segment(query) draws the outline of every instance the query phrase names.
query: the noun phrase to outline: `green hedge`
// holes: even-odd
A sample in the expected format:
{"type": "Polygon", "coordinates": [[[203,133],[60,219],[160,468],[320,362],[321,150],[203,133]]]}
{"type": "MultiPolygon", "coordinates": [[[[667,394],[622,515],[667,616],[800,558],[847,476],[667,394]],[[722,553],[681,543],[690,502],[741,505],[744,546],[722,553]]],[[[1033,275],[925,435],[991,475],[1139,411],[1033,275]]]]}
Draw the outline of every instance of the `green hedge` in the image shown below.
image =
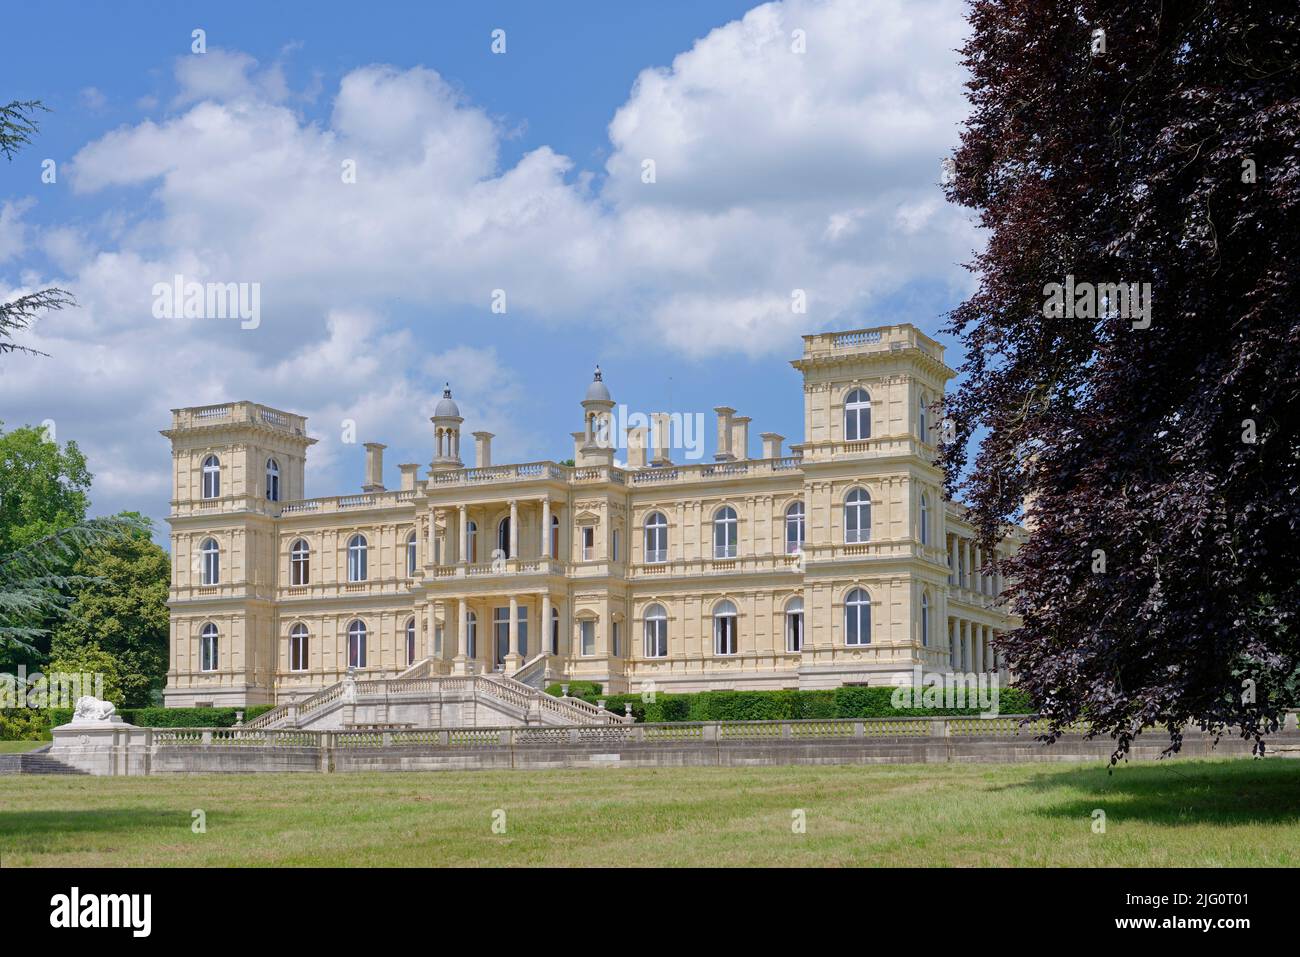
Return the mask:
{"type": "MultiPolygon", "coordinates": [[[[246,723],[271,709],[272,705],[258,705],[245,708],[172,708],[154,707],[118,709],[116,713],[127,723],[141,727],[232,727],[235,723],[237,711],[243,711],[246,723]]],[[[72,709],[49,709],[51,727],[67,723],[72,719],[72,709]]]]}
{"type": "MultiPolygon", "coordinates": [[[[569,696],[586,699],[593,703],[603,696],[603,686],[600,682],[584,681],[569,682],[569,696]]],[[[554,697],[560,697],[562,685],[557,683],[547,686],[545,693],[554,697]]]]}
{"type": "MultiPolygon", "coordinates": [[[[825,690],[715,691],[681,694],[655,693],[653,701],[644,701],[641,694],[608,695],[605,706],[612,712],[623,713],[625,704],[631,703],[633,716],[639,722],[786,720],[829,718],[873,718],[978,714],[981,708],[894,708],[892,700],[895,687],[843,687],[825,690]]],[[[1000,692],[999,711],[1005,714],[1034,713],[1035,709],[1025,692],[1015,689],[1004,689],[1000,692]]],[[[579,692],[578,686],[585,683],[572,683],[569,694],[594,703],[599,696],[579,692]]],[[[546,689],[558,696],[559,685],[546,689]]]]}

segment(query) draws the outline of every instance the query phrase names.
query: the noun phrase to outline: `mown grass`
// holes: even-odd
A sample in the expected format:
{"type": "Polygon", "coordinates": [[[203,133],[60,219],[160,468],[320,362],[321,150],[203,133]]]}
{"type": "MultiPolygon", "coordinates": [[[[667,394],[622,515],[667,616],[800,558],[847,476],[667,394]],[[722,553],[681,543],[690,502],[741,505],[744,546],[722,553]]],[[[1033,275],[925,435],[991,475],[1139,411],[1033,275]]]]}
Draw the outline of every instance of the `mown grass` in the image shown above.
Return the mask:
{"type": "Polygon", "coordinates": [[[30,751],[49,743],[48,741],[0,741],[0,754],[9,753],[21,753],[30,751]]]}
{"type": "Polygon", "coordinates": [[[260,775],[127,778],[0,777],[0,866],[231,865],[245,866],[356,865],[618,866],[633,865],[1211,866],[1300,864],[1300,762],[1274,758],[1136,763],[1109,771],[1096,765],[909,765],[553,771],[260,775]],[[195,810],[205,814],[206,834],[192,831],[195,810]],[[1105,812],[1105,833],[1095,832],[1095,810],[1105,812]],[[504,834],[492,830],[496,811],[504,811],[504,834]],[[793,825],[800,810],[807,826],[801,835],[793,825]]]}

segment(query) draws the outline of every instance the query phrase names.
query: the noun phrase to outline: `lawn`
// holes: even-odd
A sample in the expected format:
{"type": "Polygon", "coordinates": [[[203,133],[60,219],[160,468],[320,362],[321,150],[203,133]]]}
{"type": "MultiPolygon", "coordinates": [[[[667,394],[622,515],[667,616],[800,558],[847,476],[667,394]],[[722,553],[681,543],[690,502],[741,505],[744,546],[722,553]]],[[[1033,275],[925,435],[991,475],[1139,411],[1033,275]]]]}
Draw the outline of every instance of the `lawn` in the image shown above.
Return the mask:
{"type": "Polygon", "coordinates": [[[0,741],[0,754],[15,753],[20,753],[30,751],[49,743],[48,741],[0,741]]]}
{"type": "Polygon", "coordinates": [[[7,776],[0,779],[0,866],[234,865],[247,866],[348,865],[997,865],[1176,866],[1293,865],[1300,863],[1300,760],[1138,762],[1113,771],[1094,765],[907,765],[556,771],[264,775],[120,778],[7,776]],[[194,811],[204,813],[207,833],[192,833],[194,811]],[[1094,810],[1105,811],[1105,833],[1095,833],[1094,810]],[[504,811],[504,833],[493,832],[494,812],[504,811]],[[803,811],[806,833],[795,833],[796,811],[803,811]]]}

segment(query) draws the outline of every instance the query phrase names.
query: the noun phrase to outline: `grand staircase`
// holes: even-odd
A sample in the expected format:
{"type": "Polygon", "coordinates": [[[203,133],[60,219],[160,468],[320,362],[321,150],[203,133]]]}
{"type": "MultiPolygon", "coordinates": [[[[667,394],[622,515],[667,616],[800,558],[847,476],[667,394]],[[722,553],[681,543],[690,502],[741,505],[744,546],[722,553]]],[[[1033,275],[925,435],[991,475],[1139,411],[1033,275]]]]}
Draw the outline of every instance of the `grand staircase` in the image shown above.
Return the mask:
{"type": "Polygon", "coordinates": [[[296,702],[279,705],[247,723],[253,729],[342,727],[339,712],[350,705],[356,710],[397,703],[407,706],[444,701],[471,702],[492,717],[488,724],[530,726],[617,725],[631,722],[632,718],[610,712],[579,698],[548,696],[537,686],[546,667],[544,654],[527,662],[513,674],[431,675],[432,659],[424,659],[391,678],[342,680],[296,702]]]}

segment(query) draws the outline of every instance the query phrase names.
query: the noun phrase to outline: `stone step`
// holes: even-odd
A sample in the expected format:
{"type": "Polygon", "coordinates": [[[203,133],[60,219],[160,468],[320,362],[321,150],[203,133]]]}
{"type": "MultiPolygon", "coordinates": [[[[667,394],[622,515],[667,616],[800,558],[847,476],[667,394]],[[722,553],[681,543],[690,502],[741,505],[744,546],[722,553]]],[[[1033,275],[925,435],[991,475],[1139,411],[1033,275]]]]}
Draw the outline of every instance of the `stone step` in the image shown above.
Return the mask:
{"type": "Polygon", "coordinates": [[[18,759],[17,764],[18,770],[12,773],[50,775],[56,774],[73,775],[84,775],[88,772],[69,765],[49,755],[49,745],[32,752],[4,756],[18,759]]]}

